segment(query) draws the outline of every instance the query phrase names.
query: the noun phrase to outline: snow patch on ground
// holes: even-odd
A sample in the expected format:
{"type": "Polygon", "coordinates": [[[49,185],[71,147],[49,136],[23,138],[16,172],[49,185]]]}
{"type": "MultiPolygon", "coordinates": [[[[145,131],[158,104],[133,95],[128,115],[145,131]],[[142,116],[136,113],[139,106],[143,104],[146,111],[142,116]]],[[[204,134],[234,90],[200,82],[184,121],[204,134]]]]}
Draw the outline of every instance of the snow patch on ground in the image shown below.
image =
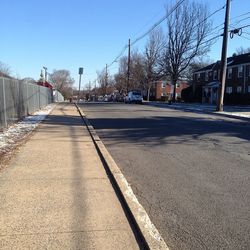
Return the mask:
{"type": "Polygon", "coordinates": [[[42,109],[38,111],[37,111],[32,115],[26,117],[21,121],[17,123],[12,125],[2,132],[0,132],[0,155],[5,153],[11,150],[17,143],[19,141],[23,138],[29,133],[33,131],[38,125],[41,121],[45,119],[45,118],[51,111],[55,105],[53,104],[49,105],[42,109]]]}

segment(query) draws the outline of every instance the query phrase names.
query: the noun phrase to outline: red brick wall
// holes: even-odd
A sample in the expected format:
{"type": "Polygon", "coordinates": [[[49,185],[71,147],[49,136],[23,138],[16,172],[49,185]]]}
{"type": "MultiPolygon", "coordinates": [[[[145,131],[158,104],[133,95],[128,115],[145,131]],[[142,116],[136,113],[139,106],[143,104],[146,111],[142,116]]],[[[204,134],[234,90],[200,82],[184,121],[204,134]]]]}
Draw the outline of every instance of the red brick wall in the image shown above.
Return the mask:
{"type": "MultiPolygon", "coordinates": [[[[163,92],[164,93],[169,96],[171,92],[171,86],[169,80],[167,83],[165,88],[162,88],[162,85],[163,81],[158,81],[156,84],[156,100],[161,100],[162,96],[163,92]]],[[[189,85],[188,86],[187,82],[183,81],[181,82],[179,82],[179,87],[176,88],[176,93],[180,95],[182,90],[188,87],[189,85]]]]}

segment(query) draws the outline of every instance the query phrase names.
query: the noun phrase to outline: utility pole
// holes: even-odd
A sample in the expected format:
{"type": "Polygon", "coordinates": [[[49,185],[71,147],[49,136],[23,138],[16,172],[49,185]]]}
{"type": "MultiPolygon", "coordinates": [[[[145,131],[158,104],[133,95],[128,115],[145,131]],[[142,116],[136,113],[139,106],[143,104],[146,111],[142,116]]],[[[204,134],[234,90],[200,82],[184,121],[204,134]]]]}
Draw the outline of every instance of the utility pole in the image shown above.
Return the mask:
{"type": "Polygon", "coordinates": [[[43,66],[43,67],[45,71],[45,81],[46,83],[48,79],[47,78],[47,67],[43,66]]]}
{"type": "Polygon", "coordinates": [[[227,54],[228,36],[229,17],[230,9],[230,4],[231,0],[226,0],[226,7],[225,20],[224,27],[223,42],[222,46],[221,63],[221,67],[220,84],[218,94],[219,92],[219,98],[217,104],[217,111],[223,111],[224,98],[225,86],[226,75],[227,65],[227,54]]]}
{"type": "Polygon", "coordinates": [[[130,58],[131,60],[130,56],[131,58],[130,51],[131,43],[130,45],[130,40],[129,38],[128,45],[128,58],[127,73],[127,94],[128,92],[128,91],[130,83],[130,58]]]}
{"type": "Polygon", "coordinates": [[[83,69],[81,66],[79,69],[79,86],[78,99],[78,103],[80,98],[81,82],[81,77],[83,73],[83,69]]]}
{"type": "Polygon", "coordinates": [[[95,97],[95,100],[93,101],[97,101],[96,94],[96,79],[95,82],[95,88],[93,89],[95,89],[94,93],[95,97]]]}
{"type": "Polygon", "coordinates": [[[89,98],[88,98],[90,102],[91,100],[91,81],[89,81],[89,87],[88,85],[89,94],[89,98]]]}
{"type": "Polygon", "coordinates": [[[105,94],[107,94],[107,90],[108,80],[108,73],[107,69],[108,67],[106,63],[105,72],[105,94]]]}

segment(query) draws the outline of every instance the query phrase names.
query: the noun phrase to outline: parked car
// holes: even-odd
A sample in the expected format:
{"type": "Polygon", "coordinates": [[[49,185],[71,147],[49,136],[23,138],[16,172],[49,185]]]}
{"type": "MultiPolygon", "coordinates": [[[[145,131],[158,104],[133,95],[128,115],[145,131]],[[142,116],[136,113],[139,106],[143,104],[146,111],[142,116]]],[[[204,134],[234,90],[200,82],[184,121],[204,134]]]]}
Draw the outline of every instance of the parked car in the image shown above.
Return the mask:
{"type": "Polygon", "coordinates": [[[98,96],[98,100],[99,102],[103,102],[104,101],[104,97],[102,96],[98,96]]]}
{"type": "Polygon", "coordinates": [[[134,91],[129,91],[126,97],[125,98],[125,103],[138,103],[142,104],[143,99],[142,95],[140,91],[138,91],[132,90],[134,91]]]}

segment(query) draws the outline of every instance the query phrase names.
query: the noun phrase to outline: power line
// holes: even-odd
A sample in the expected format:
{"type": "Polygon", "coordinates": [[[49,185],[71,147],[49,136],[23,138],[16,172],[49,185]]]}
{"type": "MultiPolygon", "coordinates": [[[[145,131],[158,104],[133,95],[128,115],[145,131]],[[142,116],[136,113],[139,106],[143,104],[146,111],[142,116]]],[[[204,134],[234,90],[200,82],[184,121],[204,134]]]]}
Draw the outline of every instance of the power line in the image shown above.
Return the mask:
{"type": "MultiPolygon", "coordinates": [[[[171,12],[166,15],[163,17],[156,23],[146,32],[141,36],[134,41],[132,42],[131,46],[135,44],[137,42],[143,38],[151,32],[166,19],[177,9],[180,5],[181,4],[185,1],[183,0],[184,1],[179,1],[176,5],[171,11],[171,12]]],[[[208,16],[201,21],[201,22],[197,24],[194,28],[198,27],[199,25],[203,23],[217,13],[225,8],[226,5],[223,5],[223,6],[216,10],[208,16]]],[[[220,26],[223,24],[219,25],[220,26]]]]}
{"type": "MultiPolygon", "coordinates": [[[[221,26],[225,25],[223,24],[225,23],[220,23],[222,24],[218,25],[215,27],[211,29],[211,32],[215,30],[221,26]]],[[[222,30],[223,30],[223,28],[221,28],[217,31],[222,30]]]]}
{"type": "Polygon", "coordinates": [[[139,34],[143,28],[144,28],[150,23],[151,23],[152,20],[155,19],[156,16],[160,16],[158,15],[160,14],[162,10],[161,11],[154,15],[150,20],[151,21],[148,21],[142,28],[141,27],[139,31],[134,34],[131,38],[133,38],[139,34]]]}
{"type": "Polygon", "coordinates": [[[233,24],[229,25],[231,26],[235,26],[244,21],[250,19],[250,15],[249,17],[244,18],[238,21],[233,24]]]}
{"type": "MultiPolygon", "coordinates": [[[[183,1],[179,1],[176,5],[171,11],[171,12],[166,15],[163,17],[156,23],[146,32],[141,36],[134,41],[132,42],[131,46],[135,44],[137,42],[143,38],[151,32],[166,19],[181,5],[184,1],[184,0],[183,1]]],[[[195,28],[199,26],[199,25],[203,23],[217,13],[225,8],[226,5],[223,5],[223,6],[216,10],[205,18],[199,23],[193,28],[195,28]]],[[[219,27],[223,25],[224,24],[220,24],[220,25],[213,29],[214,30],[219,27]]]]}
{"type": "Polygon", "coordinates": [[[171,11],[164,16],[149,29],[149,30],[139,37],[132,42],[131,45],[132,46],[136,43],[142,39],[150,33],[165,20],[182,4],[185,0],[179,0],[179,2],[173,7],[171,11]]]}
{"type": "MultiPolygon", "coordinates": [[[[170,12],[171,13],[169,13],[163,17],[156,23],[145,33],[141,36],[136,39],[135,40],[135,41],[131,43],[131,46],[135,44],[137,42],[143,38],[151,32],[166,19],[170,15],[178,8],[180,4],[181,4],[186,0],[179,0],[178,4],[177,2],[176,4],[170,12]]],[[[128,45],[125,45],[124,47],[118,56],[116,56],[116,57],[108,66],[109,68],[112,64],[113,66],[113,63],[117,62],[117,61],[124,53],[128,47],[128,45]]]]}
{"type": "Polygon", "coordinates": [[[116,61],[117,63],[117,61],[124,53],[128,47],[128,45],[125,45],[121,52],[120,53],[108,66],[108,68],[114,64],[116,61]]]}
{"type": "Polygon", "coordinates": [[[250,41],[250,38],[246,37],[242,35],[240,36],[245,39],[250,41]]]}
{"type": "MultiPolygon", "coordinates": [[[[142,39],[150,33],[165,20],[185,1],[186,0],[179,0],[171,10],[170,12],[169,12],[165,15],[159,20],[147,31],[142,35],[135,39],[131,44],[132,47],[135,43],[136,43],[142,39]]],[[[224,9],[226,5],[223,5],[223,6],[213,12],[205,18],[199,23],[193,28],[195,28],[206,21],[214,15],[218,13],[220,11],[224,9]]],[[[124,53],[128,47],[128,45],[125,45],[121,52],[116,57],[108,66],[108,68],[114,64],[124,53]]],[[[222,23],[211,30],[211,31],[215,30],[224,24],[222,23]]],[[[208,41],[212,40],[222,35],[219,35],[214,38],[209,39],[208,41]]],[[[210,36],[215,33],[214,31],[214,33],[207,35],[210,36]]],[[[219,31],[218,29],[217,33],[219,31]]]]}
{"type": "Polygon", "coordinates": [[[230,20],[236,19],[243,16],[250,14],[250,12],[245,12],[247,13],[244,13],[238,16],[231,18],[230,20]]]}
{"type": "MultiPolygon", "coordinates": [[[[223,5],[223,6],[216,10],[208,16],[201,21],[201,22],[197,24],[194,28],[198,27],[198,26],[206,21],[214,15],[218,13],[220,11],[224,9],[226,5],[223,5]]],[[[221,26],[220,24],[219,26],[221,26]]]]}
{"type": "MultiPolygon", "coordinates": [[[[199,46],[200,46],[207,43],[211,42],[216,39],[222,36],[224,34],[220,34],[218,35],[217,35],[207,40],[200,43],[199,46]]],[[[194,46],[187,50],[187,51],[195,49],[197,47],[195,44],[194,46]]]]}
{"type": "Polygon", "coordinates": [[[250,23],[249,25],[246,25],[239,28],[240,29],[247,28],[245,27],[250,27],[250,23]]]}
{"type": "Polygon", "coordinates": [[[237,29],[238,30],[240,30],[244,28],[250,27],[250,23],[249,25],[247,25],[234,29],[229,30],[229,32],[232,32],[237,29]]]}

